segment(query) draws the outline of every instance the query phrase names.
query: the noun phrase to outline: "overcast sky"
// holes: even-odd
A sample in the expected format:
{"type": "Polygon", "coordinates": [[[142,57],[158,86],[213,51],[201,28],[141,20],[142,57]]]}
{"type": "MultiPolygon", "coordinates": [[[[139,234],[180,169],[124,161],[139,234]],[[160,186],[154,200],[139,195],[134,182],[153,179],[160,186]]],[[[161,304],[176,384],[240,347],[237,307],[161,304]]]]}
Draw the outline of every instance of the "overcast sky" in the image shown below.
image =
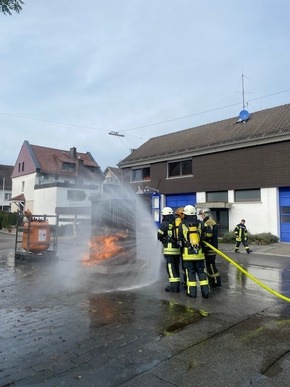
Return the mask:
{"type": "Polygon", "coordinates": [[[10,16],[0,15],[0,125],[1,141],[0,164],[14,165],[24,140],[36,145],[68,150],[74,146],[81,152],[90,152],[103,170],[108,166],[114,166],[150,138],[168,133],[238,116],[243,107],[242,78],[243,73],[246,109],[251,112],[290,103],[290,50],[289,46],[290,26],[290,0],[50,0],[24,0],[26,4],[21,13],[10,16]],[[125,135],[122,137],[109,135],[110,130],[125,135]]]}

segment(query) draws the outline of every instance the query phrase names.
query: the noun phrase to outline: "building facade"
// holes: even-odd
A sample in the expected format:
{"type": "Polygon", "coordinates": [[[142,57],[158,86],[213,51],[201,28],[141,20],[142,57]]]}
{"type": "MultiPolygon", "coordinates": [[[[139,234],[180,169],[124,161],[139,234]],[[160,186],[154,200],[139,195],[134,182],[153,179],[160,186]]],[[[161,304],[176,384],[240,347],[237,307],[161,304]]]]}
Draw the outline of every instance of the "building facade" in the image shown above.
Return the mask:
{"type": "Polygon", "coordinates": [[[129,184],[136,193],[149,195],[146,187],[151,187],[152,213],[156,222],[160,222],[160,210],[165,206],[176,208],[190,203],[199,208],[210,207],[219,225],[221,234],[231,231],[242,218],[246,219],[248,230],[252,233],[260,233],[269,232],[279,237],[281,241],[290,243],[290,104],[259,111],[246,116],[245,120],[237,117],[153,138],[142,145],[118,164],[123,171],[124,183],[129,184]]]}
{"type": "Polygon", "coordinates": [[[40,214],[55,215],[56,213],[67,214],[79,214],[86,213],[85,208],[91,207],[91,198],[102,194],[102,185],[104,178],[99,166],[90,153],[79,153],[74,147],[69,150],[63,150],[44,147],[35,145],[31,145],[28,141],[24,141],[12,173],[12,210],[24,212],[22,210],[28,209],[34,214],[42,215],[40,214]]]}
{"type": "Polygon", "coordinates": [[[0,165],[0,210],[6,211],[10,211],[11,207],[10,198],[11,200],[12,190],[12,184],[11,175],[13,170],[13,166],[7,165],[0,165]]]}
{"type": "Polygon", "coordinates": [[[103,193],[104,195],[118,197],[118,195],[122,194],[123,182],[123,176],[122,172],[119,168],[107,166],[104,172],[103,193]]]}

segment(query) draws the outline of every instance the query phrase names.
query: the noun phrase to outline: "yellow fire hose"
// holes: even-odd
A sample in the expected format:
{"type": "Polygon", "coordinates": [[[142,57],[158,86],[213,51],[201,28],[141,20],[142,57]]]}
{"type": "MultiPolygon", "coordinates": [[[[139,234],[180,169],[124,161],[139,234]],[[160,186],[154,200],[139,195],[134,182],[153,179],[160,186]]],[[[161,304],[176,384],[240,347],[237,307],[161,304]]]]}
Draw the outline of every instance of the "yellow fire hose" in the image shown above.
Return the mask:
{"type": "Polygon", "coordinates": [[[245,270],[238,264],[221,251],[216,248],[204,240],[203,243],[214,251],[225,259],[230,263],[233,265],[240,271],[260,286],[269,292],[282,299],[285,301],[290,302],[290,298],[287,297],[277,292],[266,285],[264,284],[252,275],[245,270]]]}

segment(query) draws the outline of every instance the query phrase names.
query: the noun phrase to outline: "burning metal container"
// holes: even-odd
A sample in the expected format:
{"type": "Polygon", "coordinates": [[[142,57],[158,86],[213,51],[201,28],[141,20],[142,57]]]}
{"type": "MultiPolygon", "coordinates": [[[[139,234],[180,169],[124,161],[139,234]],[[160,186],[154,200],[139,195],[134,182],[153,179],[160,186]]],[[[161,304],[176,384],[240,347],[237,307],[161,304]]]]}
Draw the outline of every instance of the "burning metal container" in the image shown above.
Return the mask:
{"type": "Polygon", "coordinates": [[[136,260],[137,251],[136,242],[136,205],[135,201],[127,199],[100,199],[92,201],[91,235],[90,248],[90,258],[85,263],[98,267],[98,272],[110,273],[126,271],[125,265],[132,265],[136,260]]]}

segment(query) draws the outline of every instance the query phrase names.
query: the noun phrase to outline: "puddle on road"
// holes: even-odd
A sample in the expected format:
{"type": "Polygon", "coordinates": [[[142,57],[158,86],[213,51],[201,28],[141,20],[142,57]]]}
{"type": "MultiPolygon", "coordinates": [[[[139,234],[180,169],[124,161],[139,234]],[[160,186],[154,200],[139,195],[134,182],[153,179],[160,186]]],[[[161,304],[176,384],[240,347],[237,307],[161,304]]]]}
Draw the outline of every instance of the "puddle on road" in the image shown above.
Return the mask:
{"type": "Polygon", "coordinates": [[[154,300],[138,295],[130,293],[101,294],[89,297],[89,306],[88,310],[90,318],[90,328],[94,330],[99,328],[113,325],[121,329],[129,324],[133,330],[142,330],[145,332],[155,332],[154,336],[163,337],[175,334],[186,328],[186,327],[199,321],[209,313],[191,307],[179,304],[177,302],[165,300],[154,300]]]}
{"type": "Polygon", "coordinates": [[[183,305],[177,303],[172,301],[162,300],[161,299],[161,303],[168,308],[169,313],[168,317],[164,321],[164,323],[160,330],[160,334],[163,336],[168,336],[179,332],[191,324],[198,322],[203,316],[199,310],[183,305]]]}

